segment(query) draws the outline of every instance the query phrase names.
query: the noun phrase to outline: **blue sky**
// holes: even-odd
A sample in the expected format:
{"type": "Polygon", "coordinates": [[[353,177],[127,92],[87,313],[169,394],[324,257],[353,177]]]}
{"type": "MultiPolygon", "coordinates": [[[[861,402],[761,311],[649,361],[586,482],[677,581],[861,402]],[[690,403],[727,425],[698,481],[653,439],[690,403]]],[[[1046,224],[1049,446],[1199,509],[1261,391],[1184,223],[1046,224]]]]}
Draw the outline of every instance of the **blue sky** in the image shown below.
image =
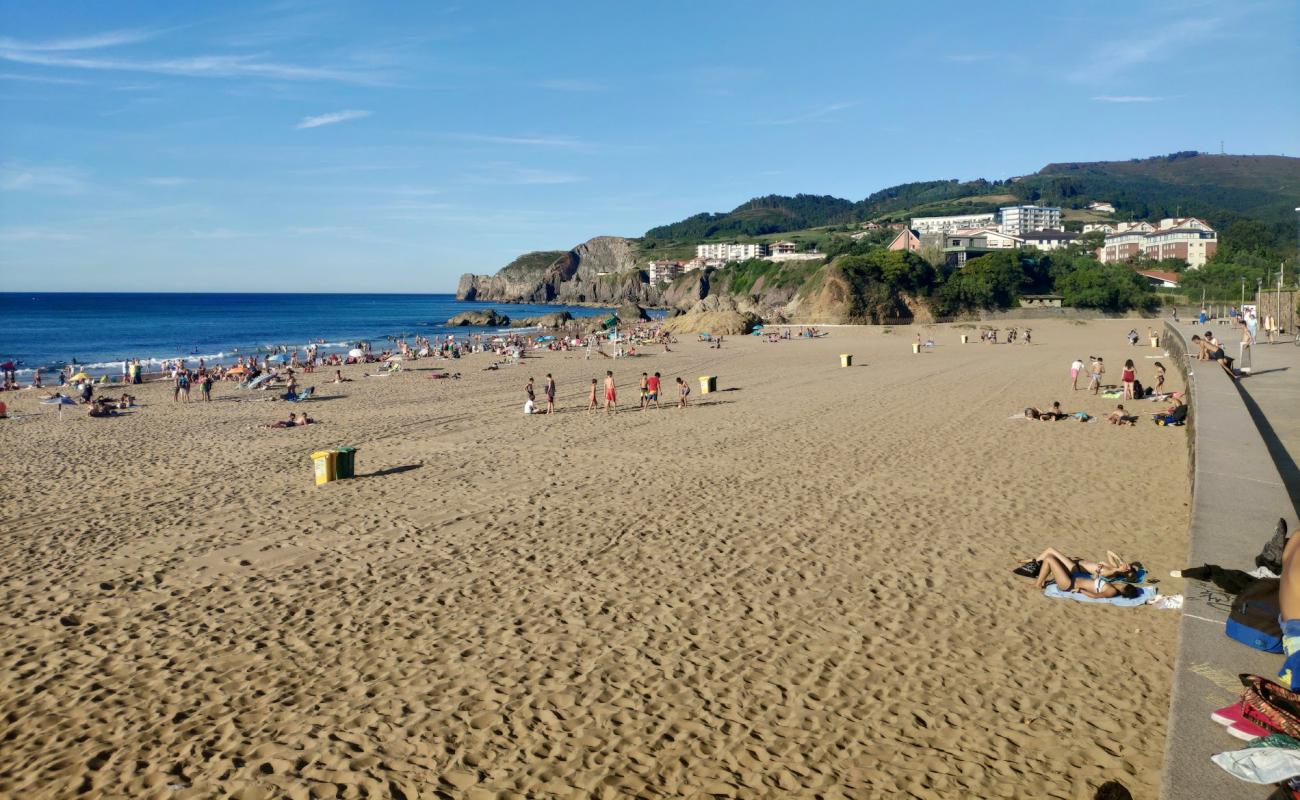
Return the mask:
{"type": "Polygon", "coordinates": [[[0,290],[450,291],[462,271],[493,272],[523,250],[567,248],[598,234],[634,235],[700,211],[727,210],[753,196],[770,193],[827,193],[856,200],[887,186],[912,180],[1014,176],[1056,161],[1123,159],[1186,149],[1300,155],[1300,15],[1295,2],[1105,2],[1066,4],[904,2],[406,3],[35,3],[0,1],[0,290]]]}

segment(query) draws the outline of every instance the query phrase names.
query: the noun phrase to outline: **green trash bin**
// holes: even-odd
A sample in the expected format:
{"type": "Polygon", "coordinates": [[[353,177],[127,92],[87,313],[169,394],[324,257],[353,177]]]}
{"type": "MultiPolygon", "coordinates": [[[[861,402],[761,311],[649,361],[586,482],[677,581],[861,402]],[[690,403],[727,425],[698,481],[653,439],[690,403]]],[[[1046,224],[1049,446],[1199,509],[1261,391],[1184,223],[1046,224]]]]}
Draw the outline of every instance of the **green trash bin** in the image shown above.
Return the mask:
{"type": "Polygon", "coordinates": [[[355,460],[356,448],[344,446],[337,449],[336,464],[336,477],[339,479],[355,478],[355,460]]]}

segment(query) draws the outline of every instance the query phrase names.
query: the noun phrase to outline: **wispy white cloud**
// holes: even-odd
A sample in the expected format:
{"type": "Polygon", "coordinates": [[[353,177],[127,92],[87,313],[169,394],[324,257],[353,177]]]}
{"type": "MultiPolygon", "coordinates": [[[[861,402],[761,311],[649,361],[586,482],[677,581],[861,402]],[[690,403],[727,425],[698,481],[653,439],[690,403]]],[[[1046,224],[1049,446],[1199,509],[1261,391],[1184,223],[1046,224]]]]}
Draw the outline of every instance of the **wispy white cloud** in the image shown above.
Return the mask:
{"type": "Polygon", "coordinates": [[[80,171],[65,167],[52,167],[22,164],[18,162],[5,162],[0,165],[0,190],[9,191],[32,191],[62,194],[79,194],[88,189],[80,171]]]}
{"type": "Polygon", "coordinates": [[[608,86],[598,81],[586,79],[562,79],[550,79],[538,81],[535,85],[541,88],[557,91],[580,93],[588,93],[605,91],[608,86]]]}
{"type": "Polygon", "coordinates": [[[246,77],[296,81],[334,81],[361,84],[382,83],[377,74],[350,69],[311,66],[273,61],[262,55],[202,55],[178,58],[148,59],[116,57],[87,57],[82,52],[135,44],[155,37],[157,33],[148,31],[113,31],[84,37],[44,41],[26,41],[0,36],[0,60],[31,65],[89,70],[134,72],[189,77],[233,78],[246,77]]]}
{"type": "Polygon", "coordinates": [[[524,185],[554,185],[575,183],[585,181],[585,177],[572,174],[522,166],[507,162],[493,162],[483,166],[483,170],[469,177],[466,182],[479,184],[524,185]]]}
{"type": "Polygon", "coordinates": [[[1155,26],[1138,25],[1141,33],[1130,38],[1109,41],[1094,50],[1087,59],[1068,74],[1069,79],[1078,83],[1102,83],[1113,79],[1142,64],[1164,60],[1182,50],[1195,47],[1221,29],[1223,20],[1218,18],[1198,17],[1168,22],[1155,26]]]}
{"type": "Polygon", "coordinates": [[[304,118],[296,125],[297,129],[308,129],[330,125],[371,116],[372,112],[367,110],[343,110],[304,118]]]}
{"type": "Polygon", "coordinates": [[[768,125],[787,125],[810,121],[861,105],[861,101],[842,101],[829,104],[798,115],[782,118],[761,120],[759,124],[768,125]]]}
{"type": "Polygon", "coordinates": [[[89,81],[74,79],[12,73],[0,73],[0,80],[39,83],[44,84],[67,85],[88,85],[89,81]]]}
{"type": "Polygon", "coordinates": [[[1110,103],[1149,103],[1162,101],[1164,97],[1137,95],[1101,95],[1090,98],[1094,101],[1110,103]]]}
{"type": "Polygon", "coordinates": [[[0,241],[71,241],[83,239],[82,235],[70,232],[41,228],[18,226],[0,227],[0,241]]]}
{"type": "Polygon", "coordinates": [[[173,187],[190,184],[192,181],[188,178],[173,176],[162,176],[160,177],[152,177],[143,179],[143,183],[147,185],[159,187],[173,187]]]}
{"type": "Polygon", "coordinates": [[[16,50],[36,52],[54,52],[99,49],[139,43],[155,37],[157,32],[140,30],[119,30],[79,37],[51,40],[41,42],[23,41],[0,36],[0,50],[16,50]]]}
{"type": "Polygon", "coordinates": [[[571,137],[557,136],[522,136],[496,135],[469,133],[451,133],[449,137],[461,140],[492,144],[578,149],[588,146],[585,142],[571,137]]]}
{"type": "Polygon", "coordinates": [[[202,230],[192,229],[188,231],[189,238],[204,240],[224,240],[249,237],[252,234],[225,228],[214,228],[216,229],[202,230]]]}

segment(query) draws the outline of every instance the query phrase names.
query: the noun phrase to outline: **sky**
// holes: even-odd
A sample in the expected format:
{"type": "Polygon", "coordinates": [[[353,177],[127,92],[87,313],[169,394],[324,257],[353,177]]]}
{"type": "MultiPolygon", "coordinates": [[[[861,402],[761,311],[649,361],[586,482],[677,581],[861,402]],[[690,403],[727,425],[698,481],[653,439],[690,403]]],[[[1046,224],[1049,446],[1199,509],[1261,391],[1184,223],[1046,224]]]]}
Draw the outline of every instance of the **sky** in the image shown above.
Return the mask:
{"type": "Polygon", "coordinates": [[[595,235],[630,235],[704,211],[726,211],[756,195],[806,192],[856,199],[908,180],[1010,178],[1058,161],[1127,159],[1184,150],[1300,156],[1300,4],[1293,2],[1101,2],[1060,4],[911,2],[504,2],[37,3],[0,1],[0,291],[452,291],[461,272],[492,273],[524,251],[567,249],[595,235]]]}

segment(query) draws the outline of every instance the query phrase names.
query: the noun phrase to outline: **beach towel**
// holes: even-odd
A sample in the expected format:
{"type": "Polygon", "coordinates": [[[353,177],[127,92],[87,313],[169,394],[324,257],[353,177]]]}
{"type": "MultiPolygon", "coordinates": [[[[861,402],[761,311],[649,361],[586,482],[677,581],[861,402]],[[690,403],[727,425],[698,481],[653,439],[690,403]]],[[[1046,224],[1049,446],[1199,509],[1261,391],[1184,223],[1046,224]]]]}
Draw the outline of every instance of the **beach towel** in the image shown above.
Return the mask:
{"type": "Polygon", "coordinates": [[[1142,605],[1153,599],[1159,590],[1153,586],[1140,587],[1140,594],[1134,598],[1117,597],[1104,599],[1089,597],[1081,593],[1061,591],[1055,584],[1049,584],[1044,591],[1044,595],[1049,597],[1074,600],[1079,602],[1107,604],[1122,607],[1129,607],[1142,605]]]}

